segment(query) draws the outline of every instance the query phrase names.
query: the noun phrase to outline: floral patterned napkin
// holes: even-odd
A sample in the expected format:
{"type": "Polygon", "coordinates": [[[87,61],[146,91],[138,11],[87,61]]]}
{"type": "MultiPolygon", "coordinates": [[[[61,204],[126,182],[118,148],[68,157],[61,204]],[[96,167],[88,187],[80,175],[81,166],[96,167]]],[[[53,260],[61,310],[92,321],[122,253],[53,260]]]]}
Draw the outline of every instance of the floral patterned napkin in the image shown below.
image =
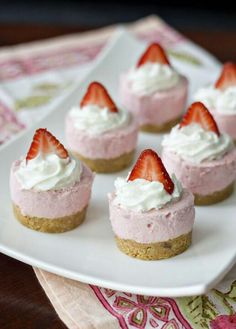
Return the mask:
{"type": "MultiPolygon", "coordinates": [[[[181,298],[155,297],[140,296],[97,287],[64,278],[35,268],[36,276],[59,316],[70,329],[93,329],[134,328],[147,329],[151,328],[166,329],[203,328],[222,329],[236,329],[236,268],[231,271],[224,281],[206,295],[181,298]]],[[[71,90],[84,76],[114,30],[115,26],[95,31],[18,46],[1,48],[0,53],[0,148],[8,139],[17,138],[18,132],[37,121],[68,96],[71,90]]],[[[128,25],[128,29],[141,39],[147,41],[159,41],[168,49],[169,55],[177,60],[194,68],[202,66],[201,56],[205,56],[208,66],[214,67],[218,65],[214,58],[200,49],[191,52],[194,45],[160,19],[158,17],[152,16],[128,25]]]]}
{"type": "Polygon", "coordinates": [[[206,328],[217,329],[236,329],[236,317],[235,313],[236,309],[236,266],[224,280],[216,288],[211,290],[207,295],[199,296],[176,298],[150,297],[120,292],[85,284],[58,276],[35,268],[36,275],[40,283],[50,300],[62,321],[71,329],[90,329],[94,328],[109,329],[114,329],[118,328],[127,329],[137,328],[142,329],[202,329],[206,328]]]}

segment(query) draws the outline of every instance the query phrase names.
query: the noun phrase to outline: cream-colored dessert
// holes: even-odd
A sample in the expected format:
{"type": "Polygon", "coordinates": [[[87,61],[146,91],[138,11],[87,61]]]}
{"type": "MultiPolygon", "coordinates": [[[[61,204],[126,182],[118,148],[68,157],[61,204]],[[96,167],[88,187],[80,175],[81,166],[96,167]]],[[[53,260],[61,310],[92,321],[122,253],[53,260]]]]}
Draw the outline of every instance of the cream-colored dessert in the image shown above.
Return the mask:
{"type": "Polygon", "coordinates": [[[222,71],[218,79],[214,85],[210,85],[199,89],[194,96],[195,101],[201,101],[209,109],[218,125],[220,130],[230,135],[236,143],[236,64],[229,62],[224,64],[222,71]]]}
{"type": "Polygon", "coordinates": [[[172,257],[186,250],[191,243],[191,239],[195,213],[194,210],[194,199],[192,193],[182,187],[174,175],[169,176],[157,154],[152,150],[145,150],[141,154],[134,167],[127,179],[123,178],[117,178],[115,182],[115,191],[108,195],[109,200],[110,220],[115,235],[118,248],[123,252],[130,256],[147,260],[154,260],[172,257]]]}
{"type": "Polygon", "coordinates": [[[187,79],[176,71],[170,64],[166,54],[162,47],[159,44],[155,43],[150,45],[140,59],[136,66],[125,73],[121,75],[119,88],[121,101],[122,105],[138,119],[141,130],[149,132],[160,132],[167,131],[172,127],[179,122],[185,108],[188,89],[188,83],[187,79]]]}
{"type": "Polygon", "coordinates": [[[14,162],[11,169],[10,184],[11,197],[16,218],[24,225],[37,231],[55,233],[64,232],[73,229],[82,223],[85,218],[86,212],[90,197],[93,180],[93,175],[89,168],[72,157],[58,140],[50,133],[45,129],[38,129],[35,133],[31,146],[26,157],[14,162]]]}
{"type": "Polygon", "coordinates": [[[73,154],[87,164],[93,171],[105,173],[119,171],[129,166],[132,161],[137,142],[138,130],[138,126],[134,118],[127,111],[117,108],[104,87],[100,83],[94,82],[89,85],[87,91],[79,106],[73,107],[66,117],[66,137],[68,145],[73,154]]]}
{"type": "Polygon", "coordinates": [[[215,203],[224,200],[232,193],[236,174],[236,150],[230,136],[220,132],[212,116],[205,106],[202,103],[198,102],[192,104],[180,124],[171,129],[170,135],[166,135],[162,143],[163,148],[162,155],[163,162],[170,173],[175,173],[176,177],[180,180],[183,186],[191,190],[195,197],[195,204],[200,205],[205,205],[215,203]]]}

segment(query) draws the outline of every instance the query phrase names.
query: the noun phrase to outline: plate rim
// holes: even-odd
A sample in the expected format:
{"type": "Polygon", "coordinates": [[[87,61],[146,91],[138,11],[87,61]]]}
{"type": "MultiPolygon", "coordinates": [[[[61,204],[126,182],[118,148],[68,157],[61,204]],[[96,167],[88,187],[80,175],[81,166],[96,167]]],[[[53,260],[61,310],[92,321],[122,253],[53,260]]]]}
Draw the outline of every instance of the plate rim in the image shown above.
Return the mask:
{"type": "Polygon", "coordinates": [[[60,267],[53,265],[47,263],[42,261],[34,260],[34,258],[28,256],[8,248],[0,244],[0,251],[6,255],[15,259],[23,262],[29,265],[49,272],[60,276],[86,284],[98,286],[100,287],[129,293],[138,294],[149,296],[170,297],[174,298],[177,297],[188,297],[198,295],[202,295],[206,293],[221,281],[234,265],[236,261],[236,255],[232,256],[228,264],[220,274],[212,280],[205,284],[198,284],[190,286],[184,287],[170,288],[143,288],[145,287],[138,288],[134,287],[129,288],[128,284],[119,284],[102,279],[98,279],[89,275],[79,274],[73,271],[64,269],[60,267]]]}

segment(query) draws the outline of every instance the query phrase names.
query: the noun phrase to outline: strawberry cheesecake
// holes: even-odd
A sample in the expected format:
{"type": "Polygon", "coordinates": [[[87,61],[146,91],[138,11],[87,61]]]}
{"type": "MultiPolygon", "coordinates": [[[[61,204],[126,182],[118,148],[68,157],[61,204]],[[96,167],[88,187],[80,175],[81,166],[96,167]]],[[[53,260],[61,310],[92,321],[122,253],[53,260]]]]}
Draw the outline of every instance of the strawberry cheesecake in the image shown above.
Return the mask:
{"type": "Polygon", "coordinates": [[[194,198],[191,192],[186,189],[182,189],[181,185],[174,175],[170,177],[157,153],[150,149],[147,149],[142,152],[127,179],[119,177],[115,181],[115,192],[108,194],[111,225],[115,235],[118,248],[127,255],[141,259],[148,260],[155,260],[167,258],[180,254],[190,246],[195,214],[194,205],[194,198]]]}
{"type": "Polygon", "coordinates": [[[139,120],[140,129],[144,131],[156,133],[167,131],[171,129],[174,125],[178,123],[185,109],[188,90],[188,82],[186,78],[178,73],[171,65],[163,48],[158,43],[152,43],[141,57],[135,67],[126,72],[121,75],[119,91],[122,105],[129,111],[135,115],[139,120]]]}
{"type": "Polygon", "coordinates": [[[64,147],[48,130],[40,128],[36,131],[30,148],[26,157],[16,161],[12,165],[10,177],[10,186],[11,196],[15,217],[24,225],[32,229],[43,232],[54,233],[64,232],[73,229],[82,223],[85,218],[86,212],[90,197],[93,180],[94,176],[91,170],[70,155],[64,147]]]}
{"type": "Polygon", "coordinates": [[[92,82],[89,86],[85,95],[78,106],[73,107],[69,112],[66,118],[66,139],[71,152],[85,163],[94,171],[104,173],[119,171],[129,166],[133,159],[134,154],[137,142],[138,132],[138,125],[136,121],[129,112],[122,109],[118,109],[105,88],[101,83],[96,82],[92,82]]]}
{"type": "Polygon", "coordinates": [[[233,141],[229,135],[220,132],[216,123],[213,117],[206,107],[200,102],[195,102],[190,107],[180,123],[171,130],[170,134],[165,136],[162,143],[163,148],[162,159],[169,173],[175,173],[176,177],[181,181],[182,185],[190,190],[195,195],[195,205],[206,205],[216,203],[225,199],[230,196],[233,191],[236,174],[236,151],[233,141]]]}
{"type": "Polygon", "coordinates": [[[231,136],[236,143],[236,63],[228,62],[224,64],[224,65],[220,76],[216,82],[212,85],[199,89],[194,96],[195,101],[201,101],[204,105],[208,107],[211,112],[221,131],[225,132],[231,136]]]}

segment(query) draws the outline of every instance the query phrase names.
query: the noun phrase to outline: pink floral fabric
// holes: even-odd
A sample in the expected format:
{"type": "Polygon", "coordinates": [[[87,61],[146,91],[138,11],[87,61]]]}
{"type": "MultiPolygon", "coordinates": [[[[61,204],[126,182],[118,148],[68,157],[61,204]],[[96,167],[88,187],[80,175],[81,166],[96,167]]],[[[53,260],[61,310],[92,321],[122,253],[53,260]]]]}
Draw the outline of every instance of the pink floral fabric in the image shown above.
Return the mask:
{"type": "Polygon", "coordinates": [[[205,295],[188,297],[176,298],[145,296],[122,292],[90,285],[64,278],[54,274],[35,268],[34,270],[38,279],[44,290],[63,322],[71,329],[152,329],[156,328],[161,329],[235,329],[236,321],[236,282],[231,278],[235,278],[236,272],[236,266],[222,283],[205,295]]]}
{"type": "Polygon", "coordinates": [[[136,328],[140,329],[151,328],[176,329],[184,328],[191,329],[191,327],[181,314],[177,305],[173,299],[169,298],[151,297],[119,292],[112,290],[91,286],[97,297],[106,309],[117,318],[120,324],[121,328],[136,328]]]}
{"type": "MultiPolygon", "coordinates": [[[[40,72],[56,69],[68,68],[70,66],[80,66],[90,62],[95,59],[104,46],[105,45],[104,41],[78,47],[71,47],[67,49],[62,48],[58,51],[50,52],[47,51],[36,56],[34,54],[32,57],[22,58],[17,57],[8,61],[0,61],[0,81],[7,80],[16,79],[20,77],[39,73],[40,72]]],[[[166,47],[172,46],[185,40],[183,36],[164,23],[159,25],[154,29],[137,33],[138,38],[151,42],[159,42],[166,47]]]]}
{"type": "Polygon", "coordinates": [[[221,315],[217,317],[213,320],[212,319],[210,326],[211,324],[211,329],[236,329],[236,314],[232,315],[221,315]]]}
{"type": "Polygon", "coordinates": [[[24,128],[24,124],[20,123],[16,116],[6,105],[0,102],[0,145],[7,141],[8,140],[14,135],[24,128]]]}

